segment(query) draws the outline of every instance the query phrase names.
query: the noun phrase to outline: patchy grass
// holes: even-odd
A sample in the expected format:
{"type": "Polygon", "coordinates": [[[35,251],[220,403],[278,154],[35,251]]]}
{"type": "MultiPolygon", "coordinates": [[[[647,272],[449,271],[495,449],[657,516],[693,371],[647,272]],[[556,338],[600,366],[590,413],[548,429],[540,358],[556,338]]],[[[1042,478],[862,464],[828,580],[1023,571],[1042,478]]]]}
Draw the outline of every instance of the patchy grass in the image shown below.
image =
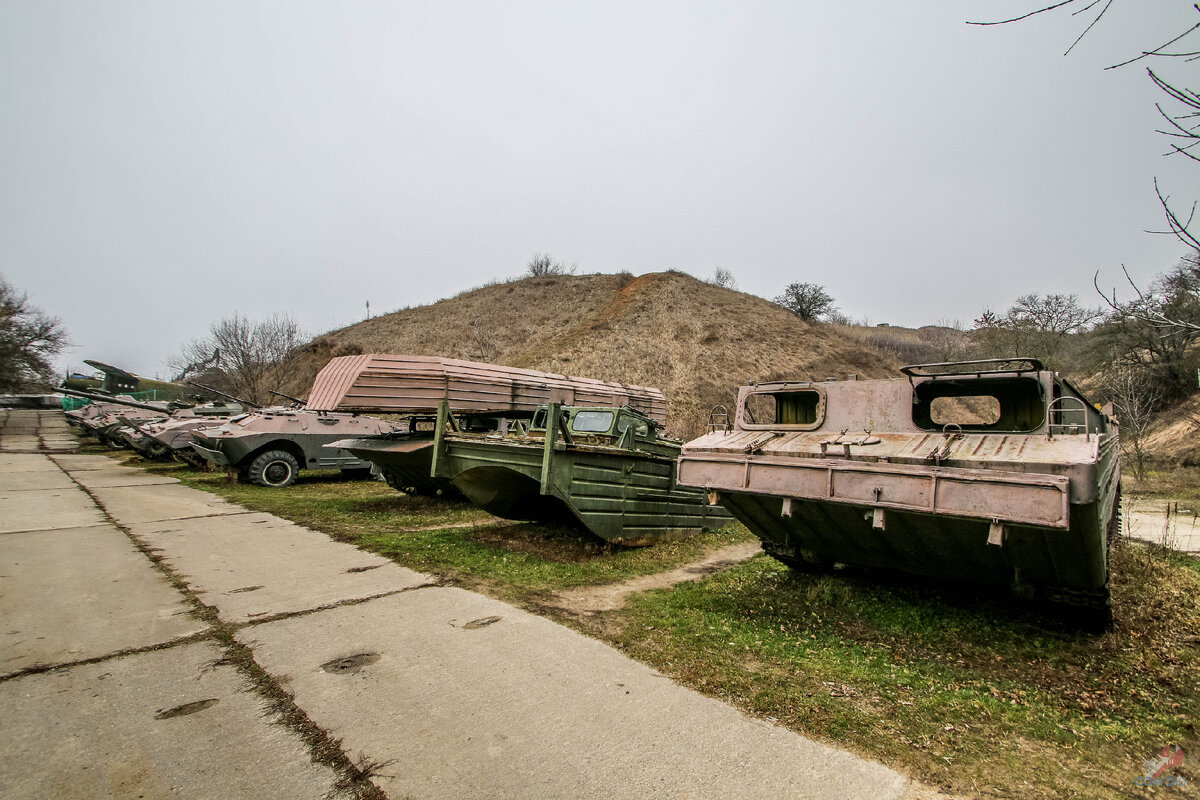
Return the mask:
{"type": "Polygon", "coordinates": [[[1136,479],[1129,469],[1122,474],[1122,491],[1129,496],[1150,499],[1170,499],[1200,502],[1200,467],[1171,467],[1169,468],[1149,468],[1141,480],[1136,479]]]}
{"type": "MultiPolygon", "coordinates": [[[[733,542],[754,540],[742,526],[734,525],[721,531],[649,547],[634,548],[610,545],[578,528],[515,522],[496,518],[461,501],[404,495],[376,481],[345,481],[340,474],[305,473],[298,483],[285,490],[230,483],[223,473],[202,471],[179,463],[141,462],[147,470],[176,477],[189,486],[210,491],[253,510],[272,513],[394,560],[400,564],[526,607],[537,608],[548,593],[574,587],[618,582],[679,567],[733,542]]],[[[135,455],[125,456],[133,463],[140,462],[135,455]]]]}
{"type": "MultiPolygon", "coordinates": [[[[1200,580],[1196,559],[1170,558],[1123,541],[1114,555],[1115,631],[1100,636],[1062,626],[1010,601],[849,573],[813,575],[792,572],[763,555],[711,578],[634,598],[625,609],[591,625],[591,631],[684,683],[799,731],[878,759],[956,794],[1021,798],[1074,796],[1119,797],[1134,795],[1143,762],[1168,743],[1180,743],[1188,754],[1197,751],[1196,713],[1200,708],[1200,580]]],[[[1186,763],[1181,771],[1191,785],[1180,793],[1193,797],[1200,770],[1186,763]]]]}
{"type": "Polygon", "coordinates": [[[793,572],[764,555],[704,579],[634,596],[621,610],[582,616],[545,604],[547,593],[580,586],[614,583],[686,564],[726,544],[752,538],[741,528],[649,548],[613,548],[573,529],[506,522],[450,500],[405,497],[378,483],[312,476],[286,491],[230,485],[223,476],[176,465],[144,465],[258,510],[274,513],[445,579],[543,613],[610,643],[686,685],[812,737],[871,757],[960,797],[1052,798],[1059,797],[1197,796],[1200,744],[1195,725],[1200,702],[1200,559],[1121,540],[1113,553],[1115,630],[1101,635],[1080,632],[1015,601],[915,580],[849,570],[816,575],[793,572]],[[1181,744],[1188,759],[1177,772],[1189,786],[1142,790],[1135,783],[1144,762],[1167,744],[1181,744]]]}

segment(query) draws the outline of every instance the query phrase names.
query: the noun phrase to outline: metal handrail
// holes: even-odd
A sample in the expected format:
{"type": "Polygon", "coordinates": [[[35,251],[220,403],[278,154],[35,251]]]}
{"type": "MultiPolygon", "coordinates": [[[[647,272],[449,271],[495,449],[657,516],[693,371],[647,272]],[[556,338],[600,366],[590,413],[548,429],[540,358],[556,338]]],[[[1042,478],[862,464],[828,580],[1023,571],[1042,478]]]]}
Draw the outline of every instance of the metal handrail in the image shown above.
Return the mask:
{"type": "Polygon", "coordinates": [[[917,377],[934,377],[968,375],[1001,374],[1015,372],[1039,372],[1044,368],[1039,359],[1026,357],[1013,357],[949,362],[940,362],[903,366],[900,371],[911,379],[917,377]],[[1028,366],[1012,368],[976,369],[953,371],[946,370],[938,371],[929,371],[933,368],[960,367],[974,367],[982,365],[1014,365],[1026,364],[1028,366]]]}
{"type": "Polygon", "coordinates": [[[722,404],[718,404],[710,410],[708,426],[708,433],[716,432],[718,427],[722,427],[725,433],[731,432],[730,416],[727,407],[722,404]],[[724,421],[719,423],[715,420],[720,418],[724,421]]]}
{"type": "Polygon", "coordinates": [[[1047,407],[1047,433],[1049,438],[1054,436],[1056,429],[1060,429],[1059,432],[1072,435],[1080,433],[1080,427],[1085,435],[1085,440],[1090,441],[1090,428],[1088,424],[1088,404],[1080,398],[1070,395],[1063,395],[1053,400],[1047,407]],[[1081,423],[1073,423],[1064,421],[1064,417],[1070,414],[1079,414],[1081,418],[1081,423]],[[1068,400],[1078,404],[1078,408],[1067,408],[1063,407],[1068,400]]]}

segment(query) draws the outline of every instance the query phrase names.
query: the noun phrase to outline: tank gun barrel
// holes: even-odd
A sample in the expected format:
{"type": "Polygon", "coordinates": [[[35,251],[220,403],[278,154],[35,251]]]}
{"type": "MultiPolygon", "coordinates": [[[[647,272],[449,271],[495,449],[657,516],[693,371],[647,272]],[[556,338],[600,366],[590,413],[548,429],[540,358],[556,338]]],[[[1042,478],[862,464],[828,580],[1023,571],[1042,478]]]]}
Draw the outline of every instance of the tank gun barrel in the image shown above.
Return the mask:
{"type": "Polygon", "coordinates": [[[160,413],[166,414],[170,411],[160,406],[123,399],[107,395],[92,393],[60,386],[59,391],[66,395],[84,398],[99,402],[112,403],[160,413]]]}
{"type": "Polygon", "coordinates": [[[237,397],[192,380],[187,380],[189,384],[218,396],[240,404],[248,408],[262,408],[259,404],[254,403],[237,397]]]}
{"type": "Polygon", "coordinates": [[[302,399],[274,390],[268,390],[270,394],[280,397],[302,406],[306,406],[306,401],[302,399]]]}

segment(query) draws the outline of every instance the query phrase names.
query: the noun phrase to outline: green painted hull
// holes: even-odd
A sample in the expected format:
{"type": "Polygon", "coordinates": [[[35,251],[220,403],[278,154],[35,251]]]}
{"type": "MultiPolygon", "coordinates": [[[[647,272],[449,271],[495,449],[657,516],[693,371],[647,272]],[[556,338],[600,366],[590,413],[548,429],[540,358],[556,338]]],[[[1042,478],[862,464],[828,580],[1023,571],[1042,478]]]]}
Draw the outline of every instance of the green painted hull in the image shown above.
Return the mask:
{"type": "Polygon", "coordinates": [[[451,434],[441,438],[436,454],[435,474],[449,478],[468,499],[493,514],[510,519],[549,521],[570,515],[591,532],[606,541],[637,546],[685,536],[730,523],[730,516],[723,508],[709,505],[705,491],[675,485],[675,457],[614,447],[561,444],[548,450],[542,439],[522,437],[501,438],[470,434],[451,434]]]}

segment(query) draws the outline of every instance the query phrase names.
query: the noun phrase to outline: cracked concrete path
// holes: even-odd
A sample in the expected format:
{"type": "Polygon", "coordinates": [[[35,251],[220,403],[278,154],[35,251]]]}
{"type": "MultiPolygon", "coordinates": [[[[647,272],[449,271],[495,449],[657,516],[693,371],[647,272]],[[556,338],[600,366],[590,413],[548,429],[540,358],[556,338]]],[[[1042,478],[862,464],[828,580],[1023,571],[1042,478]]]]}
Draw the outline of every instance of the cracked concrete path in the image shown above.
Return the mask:
{"type": "Polygon", "coordinates": [[[191,608],[121,531],[109,523],[90,527],[9,533],[0,538],[0,677],[38,666],[69,663],[161,644],[205,631],[209,627],[189,613],[191,608]]]}
{"type": "Polygon", "coordinates": [[[367,598],[432,584],[430,577],[399,566],[389,560],[334,541],[325,535],[268,514],[251,513],[135,524],[129,530],[160,553],[165,562],[178,572],[202,601],[215,607],[223,621],[242,624],[263,617],[311,610],[351,600],[367,598]]]}
{"type": "Polygon", "coordinates": [[[338,778],[330,767],[315,763],[309,745],[294,729],[273,722],[278,717],[244,671],[221,664],[228,651],[212,639],[211,625],[195,612],[196,604],[148,557],[138,543],[107,518],[90,497],[44,454],[0,452],[0,576],[0,714],[5,731],[0,740],[0,797],[35,800],[46,798],[260,798],[322,800],[338,778]]]}
{"type": "Polygon", "coordinates": [[[320,797],[352,763],[384,763],[369,784],[358,774],[357,791],[399,798],[719,797],[900,798],[915,788],[905,777],[877,763],[822,745],[684,688],[609,647],[536,615],[465,590],[437,587],[431,578],[271,515],[255,513],[176,483],[145,483],[109,459],[70,455],[25,462],[0,452],[0,481],[11,474],[45,475],[45,488],[0,489],[23,521],[0,536],[5,623],[23,637],[3,640],[18,672],[0,678],[0,712],[6,720],[6,742],[0,746],[0,796],[320,797]],[[260,714],[267,698],[284,707],[288,726],[274,724],[260,714]],[[102,627],[107,633],[91,644],[89,633],[102,627]],[[84,510],[94,515],[86,525],[76,520],[84,510]],[[64,470],[74,488],[60,488],[64,470]]]}
{"type": "Polygon", "coordinates": [[[81,800],[95,798],[265,798],[321,800],[334,783],[331,771],[311,763],[307,749],[289,730],[265,721],[266,706],[233,667],[214,664],[223,653],[211,643],[195,643],[17,678],[0,684],[0,705],[6,732],[0,747],[0,795],[8,800],[81,800]]]}
{"type": "Polygon", "coordinates": [[[288,688],[311,717],[355,751],[391,764],[376,782],[392,797],[435,798],[730,798],[893,798],[902,796],[908,781],[888,768],[804,738],[680,686],[608,646],[548,620],[478,594],[455,588],[427,588],[361,604],[241,629],[238,634],[269,672],[289,675],[288,688]]]}
{"type": "Polygon", "coordinates": [[[1186,553],[1200,553],[1200,504],[1195,501],[1167,499],[1131,498],[1123,498],[1122,517],[1123,535],[1147,541],[1186,553]]]}

